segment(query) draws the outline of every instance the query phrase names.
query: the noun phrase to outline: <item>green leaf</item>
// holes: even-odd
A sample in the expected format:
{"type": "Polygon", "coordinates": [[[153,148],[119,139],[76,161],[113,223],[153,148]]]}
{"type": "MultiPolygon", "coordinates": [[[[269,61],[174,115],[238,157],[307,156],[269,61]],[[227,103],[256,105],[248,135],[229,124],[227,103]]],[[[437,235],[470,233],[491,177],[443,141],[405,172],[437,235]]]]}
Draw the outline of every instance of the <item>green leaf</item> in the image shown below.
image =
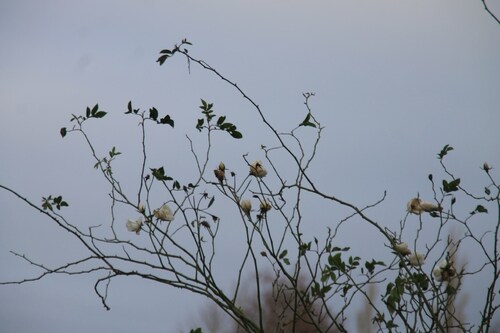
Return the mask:
{"type": "Polygon", "coordinates": [[[388,329],[400,327],[398,325],[393,322],[393,320],[389,320],[386,325],[386,326],[388,329]]]}
{"type": "Polygon", "coordinates": [[[486,187],[485,187],[484,191],[486,195],[490,195],[491,193],[490,189],[486,187]]]}
{"type": "Polygon", "coordinates": [[[458,187],[460,183],[460,178],[458,178],[448,183],[446,180],[443,180],[443,190],[447,193],[453,192],[458,190],[458,187]]]}
{"type": "Polygon", "coordinates": [[[65,135],[66,137],[67,131],[66,127],[62,127],[60,130],[60,134],[64,139],[65,135]]]}
{"type": "Polygon", "coordinates": [[[450,146],[447,143],[447,146],[446,144],[438,155],[438,159],[442,159],[445,155],[446,156],[448,152],[454,149],[454,148],[450,146]]]}
{"type": "Polygon", "coordinates": [[[103,111],[99,111],[95,113],[94,116],[96,118],[102,118],[108,113],[103,111]]]}
{"type": "Polygon", "coordinates": [[[284,258],[283,261],[286,265],[290,265],[290,262],[288,258],[284,258]]]}
{"type": "Polygon", "coordinates": [[[471,212],[471,214],[478,213],[488,213],[488,211],[485,207],[481,205],[477,205],[477,206],[473,212],[471,212]]]}
{"type": "Polygon", "coordinates": [[[157,61],[161,67],[162,64],[163,66],[163,64],[169,56],[168,54],[165,54],[161,56],[157,59],[156,63],[157,61]]]}
{"type": "Polygon", "coordinates": [[[165,172],[163,167],[161,167],[157,169],[150,169],[152,172],[152,174],[156,179],[161,181],[172,180],[170,177],[165,176],[165,172]]]}
{"type": "Polygon", "coordinates": [[[341,271],[341,272],[345,272],[345,263],[342,261],[341,256],[341,252],[339,252],[332,256],[329,256],[328,259],[329,264],[334,268],[341,271]]]}
{"type": "Polygon", "coordinates": [[[198,329],[192,329],[191,328],[190,333],[202,333],[202,329],[200,328],[196,328],[198,329]]]}
{"type": "Polygon", "coordinates": [[[94,116],[95,116],[95,115],[98,110],[98,104],[96,104],[91,111],[91,115],[94,116]]]}
{"type": "Polygon", "coordinates": [[[207,209],[211,207],[215,200],[215,196],[213,196],[210,201],[207,207],[207,209]]]}
{"type": "Polygon", "coordinates": [[[201,101],[202,105],[200,107],[201,109],[206,110],[208,109],[208,104],[205,100],[201,99],[201,101]]]}
{"type": "Polygon", "coordinates": [[[354,257],[350,256],[348,260],[350,266],[354,266],[354,267],[359,265],[359,262],[360,258],[358,257],[354,257]]]}
{"type": "Polygon", "coordinates": [[[167,115],[166,116],[160,119],[160,123],[162,124],[166,124],[170,125],[173,129],[174,125],[174,121],[169,117],[171,116],[167,115]]]}
{"type": "Polygon", "coordinates": [[[354,285],[348,283],[344,285],[342,295],[340,296],[344,297],[345,297],[345,296],[347,293],[353,286],[354,285]]]}
{"type": "Polygon", "coordinates": [[[299,256],[304,256],[308,250],[309,251],[311,248],[311,242],[307,243],[302,243],[299,247],[299,256]]]}
{"type": "Polygon", "coordinates": [[[318,295],[320,288],[320,287],[319,283],[315,282],[311,289],[312,296],[314,296],[318,295]]]}
{"type": "Polygon", "coordinates": [[[157,121],[158,115],[158,110],[156,108],[152,107],[151,109],[150,107],[149,114],[149,118],[150,118],[155,121],[157,121]]]}
{"type": "Polygon", "coordinates": [[[327,282],[330,277],[330,272],[328,268],[329,267],[325,267],[325,268],[322,273],[321,280],[322,283],[327,282]]]}
{"type": "Polygon", "coordinates": [[[233,138],[237,139],[241,139],[243,137],[241,133],[239,131],[233,130],[235,131],[231,131],[230,134],[233,138]]]}
{"type": "Polygon", "coordinates": [[[374,259],[373,258],[371,262],[366,261],[365,264],[365,268],[368,270],[369,274],[373,274],[374,270],[377,265],[381,266],[385,266],[385,263],[382,261],[377,261],[374,259]]]}
{"type": "Polygon", "coordinates": [[[91,111],[89,107],[87,107],[86,110],[86,117],[89,118],[91,114],[91,111]]]}
{"type": "Polygon", "coordinates": [[[283,259],[287,254],[288,253],[286,249],[285,250],[284,249],[280,255],[279,254],[279,259],[283,259]]]}
{"type": "Polygon", "coordinates": [[[316,128],[316,124],[315,124],[311,122],[310,121],[311,116],[312,116],[310,112],[309,112],[306,117],[301,124],[298,125],[301,126],[307,126],[316,128]]]}
{"type": "Polygon", "coordinates": [[[393,287],[395,286],[393,282],[390,282],[386,287],[386,292],[385,294],[386,296],[389,295],[393,287]]]}
{"type": "Polygon", "coordinates": [[[224,130],[228,130],[232,128],[233,127],[235,126],[231,123],[224,123],[219,126],[220,128],[220,129],[224,130]]]}
{"type": "Polygon", "coordinates": [[[223,124],[226,118],[226,116],[220,116],[217,121],[217,125],[219,125],[219,126],[223,124]]]}
{"type": "Polygon", "coordinates": [[[332,287],[330,286],[324,286],[321,290],[321,292],[320,292],[323,297],[330,291],[332,287]]]}
{"type": "Polygon", "coordinates": [[[197,128],[200,132],[202,130],[204,122],[204,119],[202,118],[198,119],[197,121],[196,130],[197,128]]]}
{"type": "Polygon", "coordinates": [[[112,158],[116,156],[121,154],[121,152],[116,151],[116,147],[113,146],[113,147],[109,153],[110,158],[112,158]]]}
{"type": "Polygon", "coordinates": [[[131,101],[129,101],[127,107],[128,111],[126,112],[125,113],[125,114],[129,114],[132,113],[133,110],[131,101]]]}
{"type": "Polygon", "coordinates": [[[414,273],[412,277],[416,284],[423,290],[427,290],[429,287],[429,280],[426,274],[420,273],[414,273]]]}

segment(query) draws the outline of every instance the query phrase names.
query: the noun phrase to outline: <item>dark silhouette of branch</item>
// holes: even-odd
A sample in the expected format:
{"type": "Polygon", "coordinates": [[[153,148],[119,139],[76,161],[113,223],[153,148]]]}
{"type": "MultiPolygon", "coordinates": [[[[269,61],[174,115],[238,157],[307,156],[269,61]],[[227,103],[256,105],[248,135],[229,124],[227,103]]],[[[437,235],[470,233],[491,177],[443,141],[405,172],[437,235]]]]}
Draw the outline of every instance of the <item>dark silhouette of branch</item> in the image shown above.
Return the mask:
{"type": "Polygon", "coordinates": [[[491,11],[486,3],[486,0],[481,0],[487,13],[498,23],[500,24],[500,21],[492,11],[491,11]]]}

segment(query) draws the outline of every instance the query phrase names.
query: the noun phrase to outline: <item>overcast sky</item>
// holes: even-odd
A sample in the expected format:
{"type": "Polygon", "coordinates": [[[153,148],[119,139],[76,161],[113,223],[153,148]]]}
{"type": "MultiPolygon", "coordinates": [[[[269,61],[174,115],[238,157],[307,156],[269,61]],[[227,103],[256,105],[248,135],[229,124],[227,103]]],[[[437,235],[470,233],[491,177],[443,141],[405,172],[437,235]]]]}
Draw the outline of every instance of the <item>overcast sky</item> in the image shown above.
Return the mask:
{"type": "MultiPolygon", "coordinates": [[[[76,224],[109,219],[108,189],[93,168],[93,162],[81,138],[72,135],[62,140],[58,129],[69,124],[70,114],[82,114],[86,107],[98,103],[108,114],[107,120],[90,129],[104,153],[113,145],[137,154],[138,127],[122,115],[129,100],[143,109],[153,106],[176,119],[176,134],[171,140],[151,141],[152,146],[176,171],[192,163],[183,133],[197,134],[193,127],[201,98],[215,103],[215,110],[233,119],[245,136],[243,144],[222,140],[213,160],[242,165],[241,155],[248,152],[251,158],[263,158],[259,145],[274,143],[263,126],[257,125],[255,111],[228,87],[193,64],[190,74],[180,56],[160,68],[155,62],[159,51],[186,38],[193,43],[189,53],[208,62],[241,86],[255,100],[279,131],[289,130],[304,118],[303,91],[317,93],[310,103],[314,113],[325,128],[317,162],[311,170],[325,189],[360,206],[375,202],[386,189],[389,197],[372,216],[394,228],[404,216],[407,200],[418,193],[431,196],[427,175],[440,169],[435,155],[447,143],[456,148],[449,162],[466,185],[480,192],[485,180],[479,168],[485,160],[500,169],[500,26],[486,13],[480,0],[287,1],[283,0],[225,1],[61,1],[0,1],[0,183],[13,188],[37,203],[47,194],[62,194],[70,203],[68,214],[76,224]]],[[[200,324],[206,301],[183,292],[137,279],[118,279],[110,285],[110,311],[105,311],[93,291],[93,276],[52,276],[37,282],[18,286],[0,286],[0,331],[8,333],[55,332],[186,332],[200,324]]],[[[0,191],[0,280],[24,279],[38,272],[8,252],[14,249],[50,266],[79,257],[84,252],[71,238],[7,193],[0,191]]],[[[371,234],[346,228],[346,245],[371,242],[371,234]]],[[[491,3],[491,9],[500,15],[500,3],[491,3]]],[[[136,169],[124,165],[124,177],[136,169]]],[[[331,216],[326,212],[316,219],[321,220],[331,216]]]]}

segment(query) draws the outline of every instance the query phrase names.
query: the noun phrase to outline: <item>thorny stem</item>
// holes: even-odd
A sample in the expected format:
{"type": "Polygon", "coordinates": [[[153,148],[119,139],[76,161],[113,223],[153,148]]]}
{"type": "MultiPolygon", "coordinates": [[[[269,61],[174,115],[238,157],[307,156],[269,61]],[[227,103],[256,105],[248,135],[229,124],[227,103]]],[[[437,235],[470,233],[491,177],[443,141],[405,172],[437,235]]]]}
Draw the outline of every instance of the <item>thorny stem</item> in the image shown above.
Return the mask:
{"type": "Polygon", "coordinates": [[[484,6],[484,8],[489,15],[498,23],[500,24],[500,19],[496,17],[496,15],[491,11],[486,3],[486,0],[481,0],[484,6]]]}

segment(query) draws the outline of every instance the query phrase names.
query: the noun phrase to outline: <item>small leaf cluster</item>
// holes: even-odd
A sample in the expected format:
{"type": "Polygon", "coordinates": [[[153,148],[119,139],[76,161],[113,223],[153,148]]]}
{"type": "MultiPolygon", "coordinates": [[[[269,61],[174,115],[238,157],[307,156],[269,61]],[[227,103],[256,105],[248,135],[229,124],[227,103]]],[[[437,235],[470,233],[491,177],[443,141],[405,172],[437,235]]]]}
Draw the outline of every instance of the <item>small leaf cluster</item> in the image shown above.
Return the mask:
{"type": "Polygon", "coordinates": [[[111,150],[109,152],[109,156],[111,159],[121,154],[121,152],[119,152],[115,149],[117,148],[113,146],[111,150]]]}
{"type": "MultiPolygon", "coordinates": [[[[180,186],[182,185],[178,182],[180,181],[175,180],[171,177],[166,175],[164,167],[163,166],[159,168],[150,168],[152,176],[156,179],[163,182],[166,181],[173,181],[172,186],[173,190],[181,190],[181,189],[186,192],[189,189],[193,189],[197,187],[198,186],[191,183],[187,185],[180,186]]],[[[210,205],[213,203],[212,201],[210,205]]]]}
{"type": "Polygon", "coordinates": [[[196,329],[192,329],[191,328],[190,333],[202,333],[202,329],[201,328],[197,328],[196,329]]]}
{"type": "Polygon", "coordinates": [[[299,126],[312,127],[316,128],[317,127],[316,124],[310,121],[311,120],[312,114],[309,112],[304,120],[299,125],[299,126]]]}
{"type": "MultiPolygon", "coordinates": [[[[153,107],[149,109],[149,117],[145,119],[149,119],[159,124],[167,124],[171,126],[173,129],[174,125],[174,121],[168,114],[162,118],[159,119],[159,114],[158,110],[154,107],[153,107]]],[[[127,110],[124,114],[138,114],[140,110],[141,109],[137,109],[133,108],[132,103],[133,102],[129,101],[127,106],[127,110]]]]}
{"type": "MultiPolygon", "coordinates": [[[[202,110],[202,114],[204,114],[208,124],[210,121],[215,117],[213,109],[213,103],[207,103],[205,100],[201,99],[202,106],[201,104],[200,109],[202,110]]],[[[200,132],[203,129],[205,121],[205,119],[201,118],[197,120],[196,130],[197,128],[200,132]]]]}
{"type": "Polygon", "coordinates": [[[356,256],[354,257],[350,256],[347,261],[344,261],[342,257],[342,252],[346,252],[351,249],[348,247],[341,248],[337,247],[329,248],[329,244],[327,247],[327,252],[337,252],[329,255],[327,260],[328,264],[323,268],[322,273],[321,281],[326,282],[330,280],[335,283],[340,275],[348,273],[359,266],[361,257],[356,256]]]}
{"type": "Polygon", "coordinates": [[[99,108],[97,103],[91,110],[88,106],[86,109],[86,117],[89,118],[103,118],[107,113],[108,112],[98,110],[99,108]]]}
{"type": "Polygon", "coordinates": [[[170,57],[171,57],[176,53],[180,51],[185,52],[183,53],[188,53],[188,50],[185,48],[181,50],[182,45],[191,45],[193,44],[186,40],[188,39],[183,39],[179,45],[176,44],[173,49],[164,49],[160,51],[160,56],[157,60],[156,62],[158,62],[160,66],[170,57]]]}
{"type": "Polygon", "coordinates": [[[113,161],[115,157],[122,154],[121,152],[117,151],[115,146],[113,146],[111,150],[108,152],[109,158],[107,157],[100,159],[95,163],[94,168],[97,169],[101,166],[103,171],[110,176],[113,174],[111,166],[111,162],[113,161]]]}
{"type": "Polygon", "coordinates": [[[226,122],[226,116],[219,116],[217,120],[215,125],[211,125],[211,121],[215,116],[213,108],[213,103],[207,103],[205,100],[201,99],[201,104],[200,108],[205,118],[200,118],[197,120],[196,129],[201,132],[203,128],[208,128],[210,129],[215,128],[224,131],[228,132],[234,139],[240,139],[244,136],[237,129],[236,125],[232,124],[233,123],[226,122]],[[206,119],[206,125],[204,124],[206,119]]]}
{"type": "Polygon", "coordinates": [[[447,154],[450,150],[451,151],[455,149],[448,144],[446,144],[438,154],[438,159],[442,160],[447,154]]]}
{"type": "Polygon", "coordinates": [[[284,260],[283,261],[286,265],[290,265],[290,261],[289,260],[287,257],[288,252],[286,249],[284,250],[280,253],[279,258],[280,260],[284,260]]]}
{"type": "Polygon", "coordinates": [[[477,205],[475,209],[470,214],[472,215],[478,213],[488,213],[488,211],[485,207],[481,205],[477,205]]]}
{"type": "MultiPolygon", "coordinates": [[[[449,193],[459,191],[460,187],[461,178],[456,178],[451,181],[443,180],[442,183],[442,188],[445,193],[449,193]]],[[[475,209],[469,213],[473,215],[477,213],[488,213],[488,210],[482,205],[477,205],[475,209]]],[[[438,158],[441,159],[450,151],[454,148],[446,144],[438,155],[438,158]]],[[[491,191],[488,187],[484,187],[484,191],[486,195],[490,195],[491,191]]],[[[483,166],[483,168],[487,173],[489,170],[489,166],[485,163],[486,166],[483,166]]],[[[457,198],[453,197],[451,202],[452,206],[456,201],[457,198]]],[[[429,178],[432,182],[432,175],[429,175],[429,178]]]]}
{"type": "Polygon", "coordinates": [[[425,291],[429,289],[429,279],[426,274],[422,273],[414,273],[407,277],[400,276],[396,277],[395,281],[390,283],[386,286],[385,301],[387,308],[390,313],[400,309],[402,300],[405,293],[414,294],[416,293],[416,287],[420,290],[425,291]]]}
{"type": "Polygon", "coordinates": [[[442,181],[443,189],[444,192],[448,193],[458,191],[460,182],[460,178],[456,178],[458,179],[455,179],[450,182],[448,182],[445,180],[442,181]]]}
{"type": "Polygon", "coordinates": [[[57,210],[59,210],[63,207],[67,207],[70,205],[65,201],[63,200],[62,196],[54,196],[50,195],[47,197],[42,197],[42,206],[43,210],[48,210],[53,211],[53,207],[56,207],[57,210]]]}
{"type": "MultiPolygon", "coordinates": [[[[365,264],[365,268],[369,271],[367,272],[371,275],[373,274],[376,267],[377,266],[385,266],[385,263],[382,261],[377,261],[374,259],[370,260],[372,261],[366,261],[365,264]]],[[[363,273],[363,268],[362,271],[363,273]]]]}
{"type": "Polygon", "coordinates": [[[152,168],[150,169],[152,172],[153,177],[160,181],[169,181],[173,180],[173,178],[168,176],[166,176],[165,172],[164,167],[159,167],[161,168],[152,168]]]}
{"type": "Polygon", "coordinates": [[[397,309],[400,302],[404,294],[404,281],[402,277],[398,276],[394,282],[390,282],[386,287],[386,291],[385,296],[386,297],[385,302],[388,310],[392,313],[397,309]]]}
{"type": "MultiPolygon", "coordinates": [[[[72,117],[70,120],[71,122],[76,121],[80,126],[82,122],[88,119],[93,118],[102,118],[106,116],[107,112],[100,110],[98,104],[96,104],[92,109],[89,107],[86,108],[85,116],[77,116],[73,114],[72,113],[72,117]]],[[[67,135],[68,131],[66,127],[62,127],[60,130],[60,134],[63,138],[67,135]]]]}
{"type": "Polygon", "coordinates": [[[311,242],[307,242],[309,243],[302,243],[299,247],[299,256],[305,256],[307,251],[310,251],[311,249],[311,242]]]}
{"type": "Polygon", "coordinates": [[[312,296],[318,296],[322,298],[324,298],[326,295],[332,288],[330,285],[321,285],[317,282],[316,281],[312,287],[311,292],[312,296]]]}

